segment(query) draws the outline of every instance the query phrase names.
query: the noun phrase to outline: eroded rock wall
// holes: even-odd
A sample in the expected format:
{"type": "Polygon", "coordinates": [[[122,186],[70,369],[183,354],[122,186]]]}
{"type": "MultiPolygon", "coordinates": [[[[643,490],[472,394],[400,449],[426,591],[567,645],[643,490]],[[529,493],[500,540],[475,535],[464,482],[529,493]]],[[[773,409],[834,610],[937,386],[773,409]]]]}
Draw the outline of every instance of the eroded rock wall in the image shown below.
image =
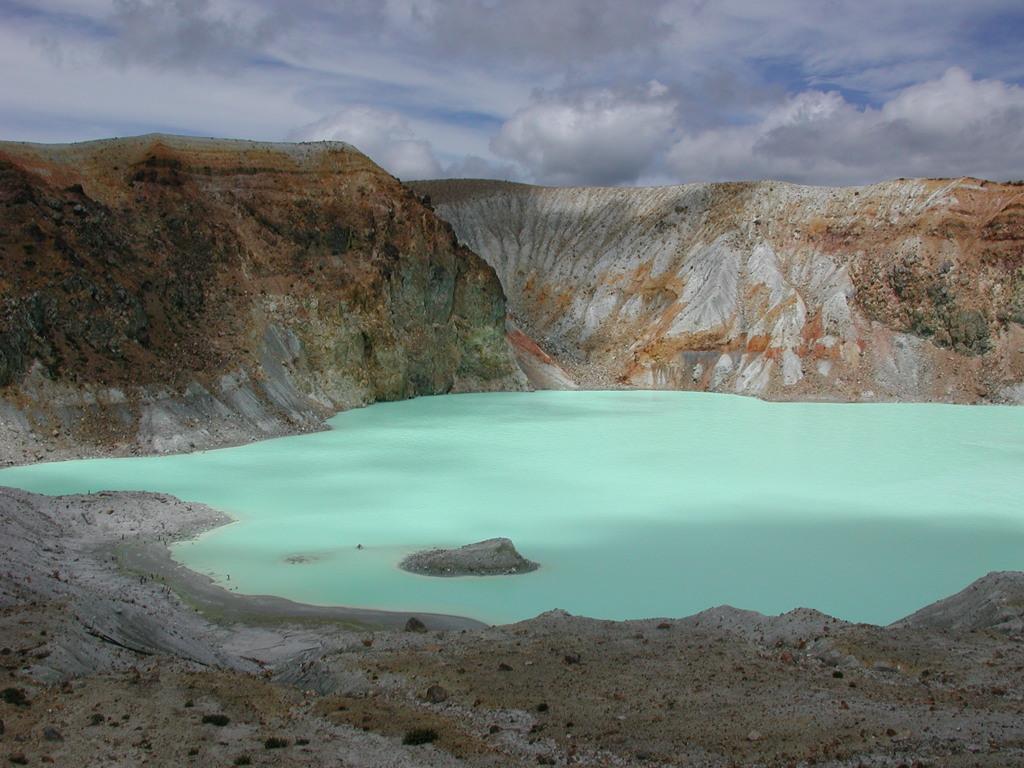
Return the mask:
{"type": "Polygon", "coordinates": [[[340,143],[268,144],[155,135],[72,145],[0,144],[0,430],[6,432],[7,460],[79,454],[89,446],[113,452],[187,450],[316,428],[324,416],[343,408],[424,394],[522,387],[524,381],[504,336],[505,298],[492,269],[456,241],[451,230],[402,185],[353,148],[340,143]]]}
{"type": "Polygon", "coordinates": [[[415,186],[453,226],[461,239],[494,266],[509,297],[510,309],[546,350],[568,365],[597,366],[619,383],[643,387],[724,391],[781,399],[912,400],[1021,402],[1024,391],[1024,186],[963,180],[900,180],[861,188],[815,188],[772,182],[691,185],[643,189],[541,188],[497,182],[465,181],[419,182],[415,186]]]}

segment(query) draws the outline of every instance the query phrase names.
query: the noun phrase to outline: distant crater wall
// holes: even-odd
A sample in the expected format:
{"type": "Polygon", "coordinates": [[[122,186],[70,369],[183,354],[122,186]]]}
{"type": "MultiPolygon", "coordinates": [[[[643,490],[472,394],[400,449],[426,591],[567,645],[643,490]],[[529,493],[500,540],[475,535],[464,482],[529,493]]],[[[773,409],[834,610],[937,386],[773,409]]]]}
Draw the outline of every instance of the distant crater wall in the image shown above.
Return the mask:
{"type": "Polygon", "coordinates": [[[951,180],[901,180],[860,188],[818,188],[771,182],[690,185],[642,189],[546,188],[487,181],[418,182],[414,186],[454,228],[459,238],[494,266],[508,295],[510,310],[546,351],[564,363],[598,366],[620,384],[656,388],[713,390],[780,399],[884,400],[1020,402],[1024,365],[1024,186],[967,179],[951,180]]]}

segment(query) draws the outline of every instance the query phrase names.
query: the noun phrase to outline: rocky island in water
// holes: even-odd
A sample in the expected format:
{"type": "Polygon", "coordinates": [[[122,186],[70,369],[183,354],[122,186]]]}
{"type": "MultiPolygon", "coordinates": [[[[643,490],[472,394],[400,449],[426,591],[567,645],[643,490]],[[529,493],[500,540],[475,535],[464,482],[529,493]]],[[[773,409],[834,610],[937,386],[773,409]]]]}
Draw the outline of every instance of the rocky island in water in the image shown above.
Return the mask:
{"type": "Polygon", "coordinates": [[[541,565],[523,557],[508,538],[499,537],[466,545],[455,549],[434,549],[417,552],[404,558],[399,566],[404,570],[424,575],[448,577],[471,575],[480,576],[510,575],[527,573],[537,570],[541,565]]]}

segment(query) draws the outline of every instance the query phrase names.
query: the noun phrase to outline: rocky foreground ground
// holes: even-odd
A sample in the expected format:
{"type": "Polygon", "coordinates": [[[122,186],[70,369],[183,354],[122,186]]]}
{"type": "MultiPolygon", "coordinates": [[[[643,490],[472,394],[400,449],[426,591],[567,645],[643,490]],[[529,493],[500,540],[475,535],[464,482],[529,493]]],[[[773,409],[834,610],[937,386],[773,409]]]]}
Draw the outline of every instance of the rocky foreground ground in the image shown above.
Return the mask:
{"type": "Polygon", "coordinates": [[[691,617],[621,622],[598,621],[554,611],[518,624],[473,629],[449,618],[424,616],[425,632],[403,631],[407,616],[284,611],[280,602],[217,600],[216,587],[156,565],[152,574],[128,572],[117,562],[148,563],[129,553],[189,535],[224,521],[216,511],[159,494],[113,493],[51,498],[0,488],[0,759],[8,764],[98,766],[495,766],[544,765],[625,766],[1024,766],[1024,574],[991,574],[955,596],[888,627],[850,624],[805,608],[777,617],[717,607],[691,617]],[[202,616],[189,603],[207,606],[202,616]]]}

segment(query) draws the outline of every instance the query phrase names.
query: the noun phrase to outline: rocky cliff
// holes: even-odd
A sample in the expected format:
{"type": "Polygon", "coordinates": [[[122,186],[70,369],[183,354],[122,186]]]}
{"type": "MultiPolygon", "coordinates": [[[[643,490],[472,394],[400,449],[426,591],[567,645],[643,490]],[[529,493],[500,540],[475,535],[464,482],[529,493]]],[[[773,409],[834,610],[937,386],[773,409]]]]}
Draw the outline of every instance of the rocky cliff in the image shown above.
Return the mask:
{"type": "Polygon", "coordinates": [[[1022,402],[1024,390],[1024,186],[965,180],[900,180],[860,188],[813,188],[773,182],[690,185],[647,189],[545,188],[486,181],[417,182],[413,187],[429,198],[463,241],[494,266],[509,297],[509,308],[546,351],[579,375],[643,387],[724,391],[780,399],[907,400],[1022,402]]]}
{"type": "Polygon", "coordinates": [[[492,269],[456,241],[452,232],[399,183],[351,146],[338,143],[269,144],[152,135],[71,145],[0,144],[0,445],[0,461],[80,454],[92,445],[113,452],[186,450],[315,428],[324,416],[338,409],[422,394],[523,387],[504,332],[505,298],[492,269]]]}
{"type": "Polygon", "coordinates": [[[550,189],[480,181],[422,182],[415,195],[350,146],[335,143],[269,144],[153,135],[72,145],[0,144],[0,462],[81,455],[93,447],[112,453],[187,450],[312,429],[334,410],[420,394],[524,387],[512,350],[537,386],[609,385],[714,390],[788,399],[1023,401],[1024,385],[1024,187],[973,180],[901,180],[863,188],[827,189],[772,183],[702,184],[651,189],[550,189]],[[517,323],[505,331],[503,284],[517,323]],[[493,270],[456,240],[455,234],[492,264],[493,270]],[[434,216],[424,193],[455,230],[434,216]]]}

